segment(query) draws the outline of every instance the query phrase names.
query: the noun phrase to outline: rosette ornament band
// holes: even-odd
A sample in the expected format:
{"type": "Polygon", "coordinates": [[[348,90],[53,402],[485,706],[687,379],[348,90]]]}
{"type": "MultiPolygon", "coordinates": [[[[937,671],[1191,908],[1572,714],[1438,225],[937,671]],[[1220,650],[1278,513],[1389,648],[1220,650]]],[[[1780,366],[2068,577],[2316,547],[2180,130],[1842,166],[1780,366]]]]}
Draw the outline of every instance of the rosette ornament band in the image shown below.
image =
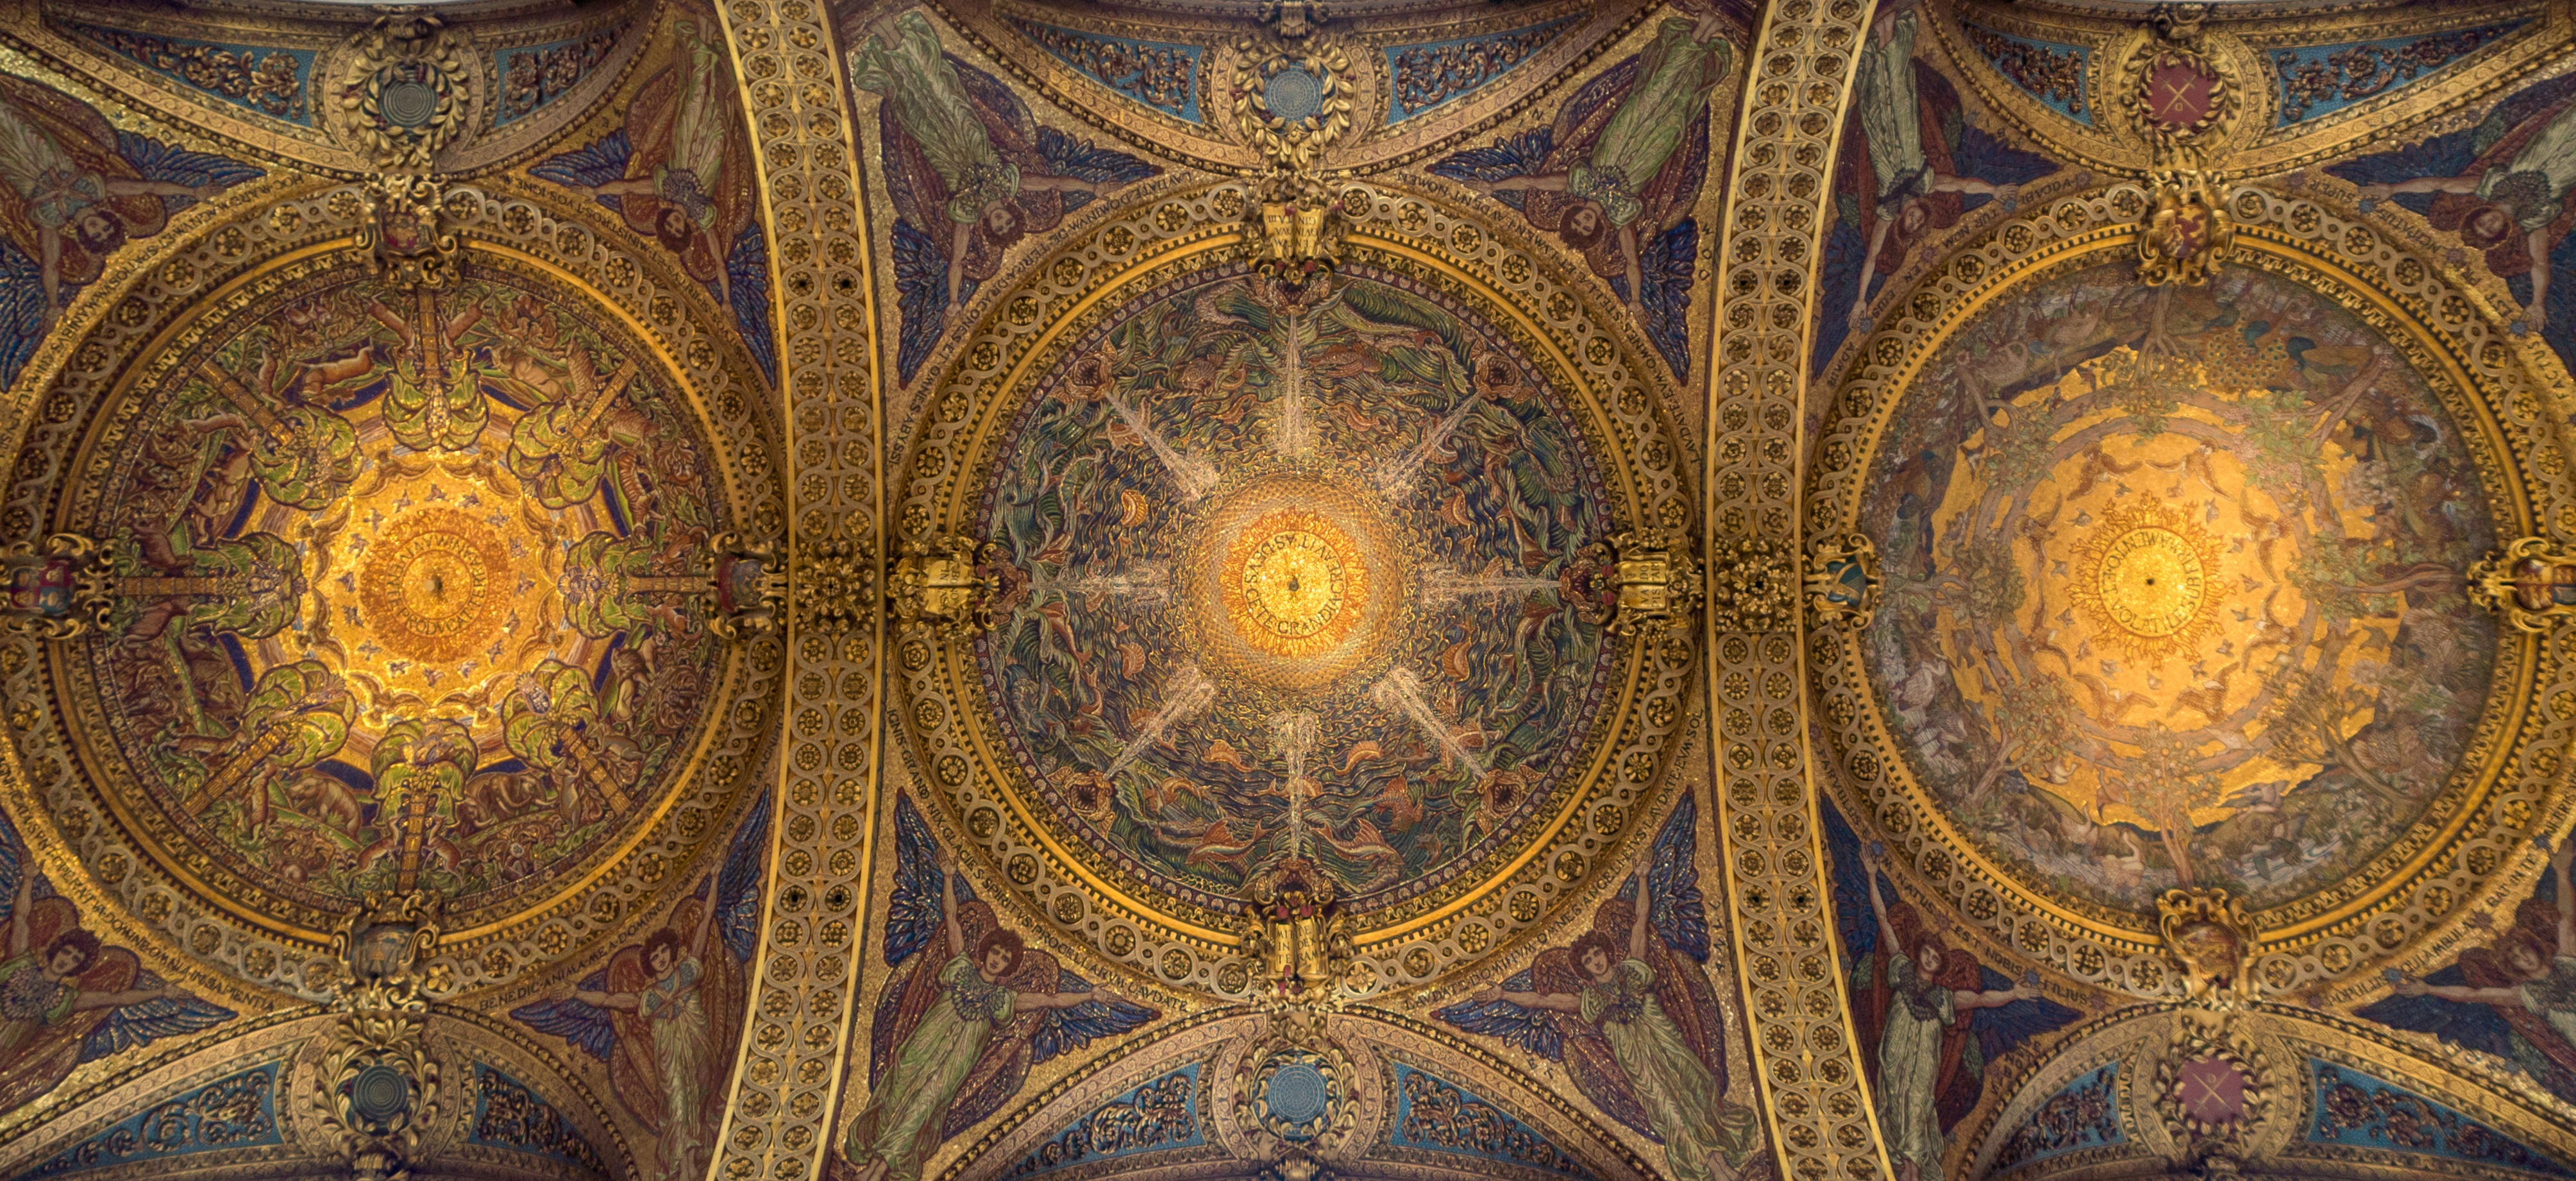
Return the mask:
{"type": "Polygon", "coordinates": [[[880,390],[873,279],[852,126],[840,86],[841,52],[830,14],[808,0],[743,0],[717,8],[753,132],[763,215],[778,273],[770,315],[779,332],[781,418],[799,478],[789,482],[787,542],[737,549],[718,584],[762,650],[783,658],[785,689],[770,883],[764,891],[748,1022],[733,1069],[710,1177],[804,1181],[821,1173],[853,1017],[861,948],[873,945],[876,920],[859,906],[878,840],[878,673],[887,617],[877,580],[886,567],[885,532],[862,523],[883,520],[880,390]]]}
{"type": "Polygon", "coordinates": [[[1784,0],[1762,12],[1731,158],[1739,163],[1727,196],[1726,250],[1714,282],[1717,298],[1704,488],[1744,488],[1744,495],[1708,504],[1704,553],[1709,556],[1708,669],[1728,920],[1736,932],[1752,1056],[1781,1175],[1806,1181],[1890,1176],[1849,1020],[1805,737],[1809,734],[1803,693],[1806,612],[1800,610],[1802,533],[1797,467],[1820,229],[1830,225],[1837,140],[1872,5],[1854,0],[1784,0]]]}

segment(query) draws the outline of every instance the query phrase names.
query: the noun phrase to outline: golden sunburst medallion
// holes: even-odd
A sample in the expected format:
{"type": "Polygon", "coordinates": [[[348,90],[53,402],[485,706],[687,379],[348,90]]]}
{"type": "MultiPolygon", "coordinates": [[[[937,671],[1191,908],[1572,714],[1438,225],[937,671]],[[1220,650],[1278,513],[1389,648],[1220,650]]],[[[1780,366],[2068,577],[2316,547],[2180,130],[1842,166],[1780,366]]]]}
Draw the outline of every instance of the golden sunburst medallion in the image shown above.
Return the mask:
{"type": "Polygon", "coordinates": [[[1288,509],[1259,519],[1235,540],[1223,569],[1222,597],[1239,630],[1257,646],[1291,658],[1307,656],[1339,645],[1355,625],[1368,596],[1368,575],[1350,538],[1329,520],[1312,512],[1288,509]]]}
{"type": "Polygon", "coordinates": [[[370,550],[357,579],[362,614],[387,650],[398,656],[427,661],[453,661],[482,649],[497,634],[509,607],[515,575],[499,532],[487,523],[456,509],[435,506],[417,509],[395,520],[370,550]]]}
{"type": "Polygon", "coordinates": [[[2207,532],[2180,509],[2151,503],[2106,511],[2100,525],[2076,546],[2077,565],[2071,591],[2077,605],[2100,629],[2105,642],[2140,660],[2158,660],[2193,650],[2216,622],[2219,596],[2213,583],[2219,573],[2219,549],[2207,532]]]}

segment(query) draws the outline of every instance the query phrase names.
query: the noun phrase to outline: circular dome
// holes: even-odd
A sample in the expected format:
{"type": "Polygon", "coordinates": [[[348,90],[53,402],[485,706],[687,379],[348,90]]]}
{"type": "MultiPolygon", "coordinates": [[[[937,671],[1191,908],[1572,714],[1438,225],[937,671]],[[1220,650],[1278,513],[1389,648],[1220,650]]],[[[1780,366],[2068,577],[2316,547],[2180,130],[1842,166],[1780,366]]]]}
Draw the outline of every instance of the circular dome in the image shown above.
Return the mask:
{"type": "Polygon", "coordinates": [[[1231,267],[1151,292],[1108,315],[1043,376],[994,448],[979,534],[1001,554],[1004,623],[978,646],[986,697],[1021,778],[1072,828],[1077,844],[1166,893],[1218,907],[1285,877],[1327,886],[1361,910],[1433,888],[1488,854],[1549,796],[1590,735],[1619,652],[1598,621],[1573,614],[1557,591],[1585,544],[1614,532],[1597,449],[1562,396],[1537,382],[1526,359],[1472,313],[1384,275],[1359,269],[1301,298],[1231,267]]]}
{"type": "Polygon", "coordinates": [[[709,539],[731,527],[719,456],[700,413],[625,320],[548,271],[483,255],[450,287],[406,289],[380,281],[354,252],[261,273],[202,305],[129,366],[73,468],[59,528],[103,540],[115,554],[113,614],[99,636],[65,652],[58,672],[80,756],[109,809],[152,858],[220,903],[285,931],[319,932],[371,890],[437,889],[458,928],[540,904],[631,843],[694,764],[732,659],[702,619],[709,539]]]}
{"type": "Polygon", "coordinates": [[[1857,517],[1884,562],[1885,603],[1861,646],[1902,769],[1978,852],[2042,895],[2098,910],[2152,915],[2160,892],[2179,885],[2221,886],[2258,908],[2283,905],[2355,876],[2431,816],[2457,774],[2471,774],[2499,647],[2493,620],[2468,602],[2460,574],[2498,541],[2480,476],[2485,444],[2381,333],[2332,301],[2255,267],[2229,267],[2206,288],[2144,289],[2126,261],[2067,272],[2008,292],[1951,335],[1883,427],[1857,517]]]}
{"type": "MultiPolygon", "coordinates": [[[[1476,289],[1390,268],[1357,250],[1338,272],[1299,291],[1214,259],[1101,293],[971,422],[939,415],[915,472],[948,468],[943,440],[953,428],[963,449],[933,521],[985,544],[995,626],[935,668],[918,640],[902,655],[931,773],[943,784],[989,786],[1094,893],[1186,930],[1225,930],[1250,900],[1290,886],[1326,891],[1366,929],[1399,923],[1530,863],[1525,851],[1560,834],[1578,794],[1626,797],[1653,779],[1656,747],[1679,718],[1666,689],[1631,690],[1668,645],[1636,645],[1611,634],[1597,593],[1608,538],[1680,514],[1648,498],[1602,407],[1566,388],[1564,354],[1476,289]]],[[[1630,411],[1667,466],[1675,448],[1640,391],[1630,411]]],[[[1001,835],[999,813],[961,796],[961,820],[979,838],[1001,835]]],[[[1012,853],[1013,881],[1031,886],[1038,863],[1012,853]]],[[[1538,863],[1571,882],[1588,858],[1538,863]]],[[[1133,933],[1103,932],[1113,956],[1134,949],[1133,933]]],[[[1615,835],[1624,815],[1613,809],[1593,825],[1615,835]]],[[[1050,914],[1080,915],[1057,897],[1050,914]]]]}

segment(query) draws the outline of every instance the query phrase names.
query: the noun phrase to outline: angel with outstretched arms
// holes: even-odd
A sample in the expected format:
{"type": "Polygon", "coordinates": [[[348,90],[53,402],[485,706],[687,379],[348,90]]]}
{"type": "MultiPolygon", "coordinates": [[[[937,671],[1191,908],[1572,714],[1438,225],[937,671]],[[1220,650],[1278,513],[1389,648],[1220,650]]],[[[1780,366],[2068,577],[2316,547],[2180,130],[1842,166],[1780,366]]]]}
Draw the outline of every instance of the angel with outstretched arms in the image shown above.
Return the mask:
{"type": "Polygon", "coordinates": [[[1662,1144],[1668,1170],[1679,1181],[1726,1181],[1750,1159],[1759,1135],[1753,1110],[1723,1101],[1727,1086],[1722,1015],[1704,970],[1710,940],[1694,862],[1696,803],[1686,796],[1636,861],[1630,882],[1595,910],[1592,928],[1568,947],[1539,952],[1530,968],[1433,1015],[1469,1032],[1501,1036],[1536,1054],[1563,1062],[1578,1091],[1609,1116],[1662,1144]]]}
{"type": "Polygon", "coordinates": [[[2497,105],[2472,135],[2472,146],[2479,154],[2463,173],[2359,186],[2363,198],[2382,201],[2399,194],[2433,194],[2436,198],[2431,218],[2437,229],[2457,229],[2465,244],[2485,252],[2489,269],[2504,277],[2528,273],[2533,289],[2526,316],[2532,329],[2546,326],[2552,252],[2576,221],[2568,196],[2576,187],[2576,90],[2564,84],[2536,86],[2497,105]]]}
{"type": "MultiPolygon", "coordinates": [[[[2550,857],[2556,902],[2553,940],[2545,945],[2522,928],[2499,942],[2501,964],[2482,963],[2484,982],[2436,985],[2419,977],[2396,975],[2392,990],[2402,997],[2428,997],[2457,1003],[2492,1005],[2517,1026],[2544,1025],[2545,1029],[2524,1028],[2524,1036],[2551,1059],[2567,1059],[2569,1046],[2576,1046],[2576,904],[2576,892],[2571,892],[2571,867],[2576,865],[2576,839],[2561,841],[2550,857]],[[2498,966],[2511,975],[2495,972],[2498,966]]],[[[2463,970],[2471,968],[2470,957],[2462,956],[2463,970]]]]}
{"type": "MultiPolygon", "coordinates": [[[[992,125],[952,63],[928,20],[916,10],[886,19],[852,56],[853,85],[886,96],[894,122],[931,175],[911,178],[940,197],[940,217],[950,229],[945,290],[947,307],[958,306],[970,249],[979,230],[1005,246],[1029,228],[1018,224],[1026,215],[1017,202],[1032,189],[1098,194],[1105,187],[1099,181],[1048,173],[1033,149],[1014,143],[1008,151],[995,143],[992,125]]],[[[890,162],[899,149],[888,147],[890,162]]]]}
{"type": "MultiPolygon", "coordinates": [[[[1557,232],[1574,248],[1588,252],[1605,233],[1614,236],[1626,283],[1625,300],[1634,307],[1645,302],[1639,232],[1659,233],[1694,202],[1706,149],[1704,125],[1711,91],[1729,73],[1735,56],[1721,17],[1713,12],[1696,19],[1667,16],[1630,71],[1627,88],[1613,108],[1585,110],[1592,118],[1560,119],[1559,137],[1570,151],[1550,154],[1552,167],[1525,175],[1471,183],[1488,192],[1546,192],[1563,194],[1572,204],[1563,210],[1557,232]],[[1680,191],[1669,179],[1689,172],[1689,191],[1680,191]],[[1588,138],[1588,150],[1577,156],[1570,150],[1588,138]],[[1672,169],[1676,160],[1688,162],[1684,169],[1672,169]]],[[[1567,106],[1582,107],[1597,83],[1567,106]]]]}
{"type": "Polygon", "coordinates": [[[1861,135],[1848,138],[1839,186],[1849,197],[1843,204],[1845,221],[1857,221],[1866,241],[1859,285],[1848,319],[1856,328],[1865,322],[1873,282],[1894,236],[1900,254],[1928,232],[1956,223],[1964,198],[1978,195],[2010,201],[2021,187],[2016,183],[1998,183],[1969,175],[1957,159],[1958,98],[1945,82],[1935,82],[1935,94],[1925,93],[1922,74],[1939,74],[1916,61],[1916,44],[1920,28],[1919,0],[1894,0],[1879,7],[1862,44],[1854,87],[1854,109],[1861,135]]]}
{"type": "Polygon", "coordinates": [[[696,1181],[704,1176],[725,1101],[724,1070],[745,1016],[745,965],[755,942],[768,812],[765,798],[738,827],[722,867],[679,901],[662,927],[639,944],[626,945],[567,993],[513,1010],[510,1015],[541,1033],[559,1036],[609,1067],[612,1094],[653,1137],[655,1165],[642,1174],[663,1181],[696,1181]]]}
{"type": "Polygon", "coordinates": [[[1572,1014],[1599,1031],[1647,1112],[1648,1121],[1665,1143],[1667,1159],[1679,1177],[1723,1179],[1732,1175],[1728,1157],[1742,1160],[1741,1134],[1730,1137],[1717,1120],[1718,1085],[1660,1002],[1655,991],[1655,970],[1649,965],[1652,904],[1648,894],[1647,853],[1640,856],[1635,875],[1641,891],[1624,945],[1600,930],[1588,933],[1573,946],[1575,963],[1586,981],[1577,992],[1513,991],[1491,986],[1472,998],[1483,1002],[1502,1001],[1530,1008],[1572,1014]]]}
{"type": "Polygon", "coordinates": [[[888,940],[889,958],[911,960],[911,969],[889,985],[872,1036],[870,1101],[843,1136],[844,1153],[858,1181],[918,1181],[924,1164],[944,1140],[992,1114],[1024,1083],[1030,1067],[1058,1050],[1142,1025],[1160,1014],[1096,990],[998,922],[987,904],[961,895],[954,858],[935,842],[905,799],[898,812],[898,848],[900,880],[888,940]],[[930,873],[937,877],[935,921],[922,913],[930,873]]]}
{"type": "Polygon", "coordinates": [[[1877,1062],[1877,1105],[1885,1140],[1900,1181],[1937,1181],[1942,1177],[1946,1135],[1939,1112],[1947,1066],[1959,1051],[1949,1044],[1970,1013],[2040,996],[2035,981],[2028,978],[2003,989],[1960,988],[1942,947],[1933,938],[1921,937],[1909,945],[1892,921],[1879,882],[1879,860],[1875,849],[1865,852],[1862,861],[1884,961],[1881,987],[1890,995],[1882,1005],[1877,1062]]]}
{"type": "Polygon", "coordinates": [[[67,303],[63,288],[93,281],[100,275],[106,257],[125,242],[159,233],[167,221],[163,196],[200,197],[218,186],[145,178],[119,149],[119,138],[113,127],[93,109],[39,83],[0,78],[0,232],[27,249],[37,261],[49,325],[67,303]]]}
{"type": "Polygon", "coordinates": [[[0,1112],[11,1110],[53,1089],[77,1064],[162,1037],[200,1030],[234,1017],[234,1012],[201,1002],[142,968],[130,950],[104,947],[96,935],[80,926],[78,913],[66,898],[36,896],[37,876],[2,818],[0,854],[10,854],[0,872],[15,872],[7,928],[6,959],[0,959],[0,1112]]]}
{"type": "Polygon", "coordinates": [[[694,1173],[699,1162],[699,1106],[710,1080],[712,1053],[710,1017],[700,987],[706,975],[704,955],[717,907],[705,906],[685,945],[677,932],[667,927],[655,933],[643,946],[643,961],[650,979],[630,983],[631,991],[573,990],[573,999],[604,1009],[637,1015],[649,1024],[653,1057],[663,1076],[665,1105],[660,1156],[671,1173],[694,1173]]]}

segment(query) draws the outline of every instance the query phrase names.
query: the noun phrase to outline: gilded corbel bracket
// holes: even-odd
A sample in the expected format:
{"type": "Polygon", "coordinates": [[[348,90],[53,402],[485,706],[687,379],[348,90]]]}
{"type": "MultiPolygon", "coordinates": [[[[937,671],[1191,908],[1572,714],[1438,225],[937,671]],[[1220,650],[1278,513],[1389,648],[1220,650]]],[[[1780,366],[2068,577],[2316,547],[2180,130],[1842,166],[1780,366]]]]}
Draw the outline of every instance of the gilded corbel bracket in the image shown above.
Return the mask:
{"type": "Polygon", "coordinates": [[[384,173],[370,179],[364,190],[364,215],[357,237],[358,248],[368,253],[370,268],[390,285],[402,289],[447,287],[455,276],[461,251],[460,238],[446,223],[444,186],[425,174],[384,173]]]}
{"type": "Polygon", "coordinates": [[[944,640],[967,640],[992,626],[990,602],[1001,586],[999,575],[982,573],[994,547],[964,536],[941,536],[904,542],[888,579],[888,595],[895,619],[905,630],[924,629],[944,640]]]}
{"type": "Polygon", "coordinates": [[[711,585],[707,593],[709,629],[721,638],[733,640],[777,631],[789,600],[789,580],[775,543],[747,541],[737,533],[726,532],[709,539],[716,556],[710,574],[711,585]]]}
{"type": "Polygon", "coordinates": [[[1882,582],[1874,544],[1863,534],[1850,533],[1837,538],[1821,539],[1811,546],[1804,586],[1816,624],[1860,629],[1870,626],[1880,601],[1882,582]]]}
{"type": "Polygon", "coordinates": [[[2232,249],[2234,233],[2229,217],[2205,173],[2195,169],[2161,170],[2150,177],[2148,207],[2140,222],[2137,248],[2140,261],[2137,278],[2150,288],[2172,284],[2204,286],[2232,249]]]}
{"type": "Polygon", "coordinates": [[[2242,902],[2221,888],[2178,888],[2165,892],[2158,900],[2158,928],[2164,940],[2169,960],[2181,971],[2188,995],[2194,1002],[2215,1007],[2233,1007],[2253,999],[2251,960],[2259,939],[2242,902]]]}
{"type": "Polygon", "coordinates": [[[2513,541],[2497,554],[2473,564],[2466,573],[2467,593],[2473,603],[2502,617],[2511,627],[2526,633],[2543,634],[2576,614],[2576,555],[2560,548],[2547,537],[2527,536],[2513,541]]]}
{"type": "Polygon", "coordinates": [[[1566,575],[1579,600],[1574,608],[1580,617],[1604,624],[1605,630],[1618,635],[1639,635],[1655,628],[1685,628],[1709,591],[1704,587],[1699,563],[1685,553],[1676,552],[1661,530],[1649,527],[1623,532],[1580,549],[1566,575]]]}
{"type": "Polygon", "coordinates": [[[1329,885],[1308,886],[1300,882],[1256,895],[1245,925],[1245,952],[1259,960],[1276,1000],[1291,1004],[1309,1004],[1336,996],[1340,979],[1356,955],[1346,919],[1329,885]]]}
{"type": "Polygon", "coordinates": [[[14,543],[0,551],[0,572],[5,572],[7,598],[0,606],[0,625],[13,634],[47,640],[68,640],[107,628],[114,601],[113,554],[105,544],[76,534],[56,534],[40,540],[14,543]]]}

